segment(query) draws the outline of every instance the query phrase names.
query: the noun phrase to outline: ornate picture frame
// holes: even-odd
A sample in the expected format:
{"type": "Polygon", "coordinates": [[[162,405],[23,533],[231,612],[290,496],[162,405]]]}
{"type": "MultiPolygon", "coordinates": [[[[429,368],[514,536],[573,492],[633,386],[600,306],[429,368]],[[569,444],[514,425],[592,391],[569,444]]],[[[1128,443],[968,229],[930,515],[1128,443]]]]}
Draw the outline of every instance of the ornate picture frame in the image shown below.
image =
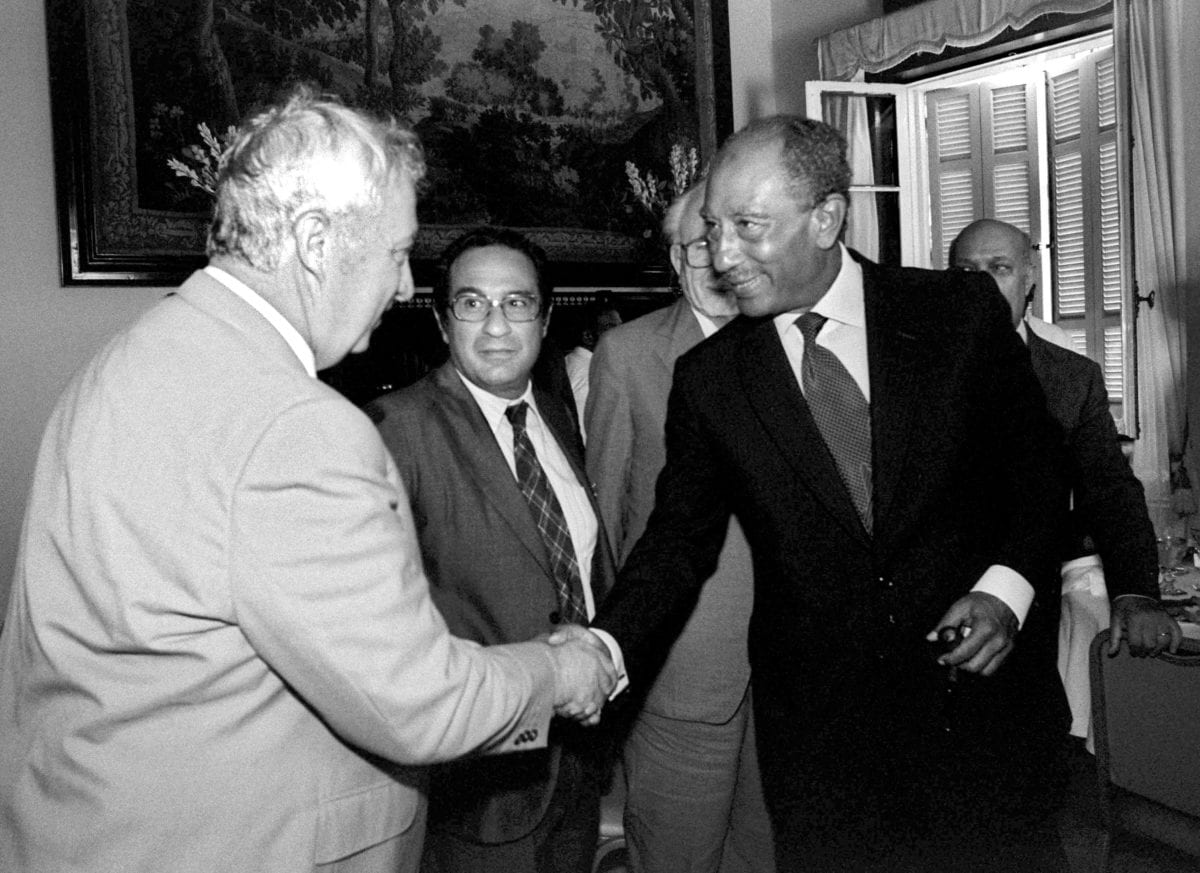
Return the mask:
{"type": "Polygon", "coordinates": [[[208,60],[198,62],[194,45],[225,46],[226,93],[235,94],[239,118],[296,79],[311,80],[357,105],[394,112],[397,101],[407,108],[430,153],[430,180],[418,210],[422,223],[412,264],[418,286],[427,286],[434,257],[448,240],[467,226],[487,222],[519,227],[547,249],[556,286],[662,287],[669,274],[653,214],[638,203],[624,175],[626,160],[666,184],[670,143],[695,145],[702,162],[733,127],[729,83],[727,0],[601,0],[320,0],[284,4],[288,18],[276,21],[281,5],[247,0],[46,0],[62,278],[63,285],[174,285],[202,263],[208,201],[165,169],[166,160],[199,140],[198,120],[223,131],[231,112],[208,113],[193,96],[201,93],[208,60]],[[404,44],[407,69],[372,57],[375,76],[366,82],[364,51],[349,46],[356,34],[368,53],[404,44]],[[454,14],[475,30],[455,45],[437,33],[438,17],[454,14]],[[465,20],[508,5],[512,27],[465,20]],[[278,79],[238,80],[239,69],[255,69],[255,63],[278,79]],[[179,26],[189,39],[162,40],[166,26],[179,26]],[[540,72],[557,51],[559,78],[540,72]],[[442,77],[436,96],[427,96],[435,73],[442,77]],[[568,39],[553,29],[568,24],[576,29],[568,39]],[[595,18],[590,36],[578,16],[595,18]],[[526,151],[515,155],[509,144],[522,140],[526,151]],[[586,54],[578,37],[594,42],[586,54]],[[691,13],[685,29],[673,24],[691,13]],[[535,11],[540,23],[523,21],[535,11]]]}

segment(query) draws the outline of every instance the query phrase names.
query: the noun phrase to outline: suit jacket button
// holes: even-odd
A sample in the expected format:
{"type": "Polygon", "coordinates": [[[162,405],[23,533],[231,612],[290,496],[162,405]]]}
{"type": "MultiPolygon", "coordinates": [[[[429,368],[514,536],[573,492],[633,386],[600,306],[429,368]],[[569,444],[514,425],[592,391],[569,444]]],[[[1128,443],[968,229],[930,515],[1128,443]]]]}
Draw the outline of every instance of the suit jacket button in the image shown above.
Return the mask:
{"type": "Polygon", "coordinates": [[[551,623],[556,625],[562,622],[562,615],[560,611],[556,610],[550,613],[548,617],[551,623]]]}

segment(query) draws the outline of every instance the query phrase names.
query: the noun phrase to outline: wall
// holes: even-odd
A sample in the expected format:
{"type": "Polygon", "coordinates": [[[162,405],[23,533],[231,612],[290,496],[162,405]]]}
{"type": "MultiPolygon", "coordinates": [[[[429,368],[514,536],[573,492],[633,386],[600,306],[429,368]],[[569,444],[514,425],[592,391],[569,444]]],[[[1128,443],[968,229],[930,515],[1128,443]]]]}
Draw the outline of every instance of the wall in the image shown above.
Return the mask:
{"type": "Polygon", "coordinates": [[[753,119],[777,112],[804,114],[804,83],[819,78],[816,38],[832,31],[864,22],[882,14],[882,0],[842,0],[836,3],[817,3],[810,0],[729,0],[730,18],[731,77],[735,129],[753,119]],[[764,35],[769,36],[769,45],[764,44],[764,35]]]}
{"type": "Polygon", "coordinates": [[[155,289],[103,288],[62,288],[59,281],[44,7],[42,2],[5,3],[4,25],[0,30],[0,89],[0,176],[0,261],[5,267],[0,299],[0,435],[4,443],[0,458],[0,609],[6,604],[25,499],[41,432],[53,405],[72,373],[86,362],[107,337],[130,322],[163,292],[155,289]]]}
{"type": "Polygon", "coordinates": [[[804,114],[805,104],[804,86],[807,81],[820,79],[815,41],[827,33],[864,22],[883,14],[882,0],[838,0],[834,2],[810,2],[806,0],[772,0],[772,42],[770,53],[773,59],[775,79],[775,96],[777,111],[804,114]]]}

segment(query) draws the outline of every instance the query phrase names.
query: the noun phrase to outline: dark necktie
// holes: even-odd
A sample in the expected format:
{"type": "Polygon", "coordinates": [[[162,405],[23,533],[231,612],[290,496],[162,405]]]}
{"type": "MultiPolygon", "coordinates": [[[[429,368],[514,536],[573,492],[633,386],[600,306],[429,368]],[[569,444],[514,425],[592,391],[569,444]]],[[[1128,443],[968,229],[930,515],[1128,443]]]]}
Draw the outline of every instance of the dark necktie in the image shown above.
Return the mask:
{"type": "Polygon", "coordinates": [[[809,311],[795,321],[805,341],[801,373],[805,399],[867,532],[872,530],[872,455],[869,405],[857,384],[836,355],[816,342],[816,337],[826,320],[824,316],[809,311]]]}
{"type": "Polygon", "coordinates": [[[518,485],[528,504],[548,553],[553,572],[557,598],[563,621],[569,623],[586,624],[587,620],[581,581],[573,545],[563,512],[535,452],[526,430],[525,422],[528,405],[524,401],[506,408],[506,415],[513,427],[514,451],[518,485]]]}

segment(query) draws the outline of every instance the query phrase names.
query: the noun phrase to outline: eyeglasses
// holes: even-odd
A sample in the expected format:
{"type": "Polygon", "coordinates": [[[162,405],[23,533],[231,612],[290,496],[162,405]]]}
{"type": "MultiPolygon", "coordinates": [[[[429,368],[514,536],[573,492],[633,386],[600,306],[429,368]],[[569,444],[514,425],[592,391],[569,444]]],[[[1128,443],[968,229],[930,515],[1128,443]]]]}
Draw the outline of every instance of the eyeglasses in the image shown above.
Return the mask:
{"type": "Polygon", "coordinates": [[[482,322],[487,318],[492,309],[498,307],[507,321],[515,323],[533,322],[538,316],[540,311],[540,302],[538,298],[523,294],[511,294],[497,300],[474,294],[464,294],[454,298],[449,309],[456,320],[467,322],[482,322]]]}
{"type": "Polygon", "coordinates": [[[708,240],[702,237],[685,244],[679,244],[684,250],[686,264],[692,268],[700,269],[712,266],[713,262],[708,240]]]}

